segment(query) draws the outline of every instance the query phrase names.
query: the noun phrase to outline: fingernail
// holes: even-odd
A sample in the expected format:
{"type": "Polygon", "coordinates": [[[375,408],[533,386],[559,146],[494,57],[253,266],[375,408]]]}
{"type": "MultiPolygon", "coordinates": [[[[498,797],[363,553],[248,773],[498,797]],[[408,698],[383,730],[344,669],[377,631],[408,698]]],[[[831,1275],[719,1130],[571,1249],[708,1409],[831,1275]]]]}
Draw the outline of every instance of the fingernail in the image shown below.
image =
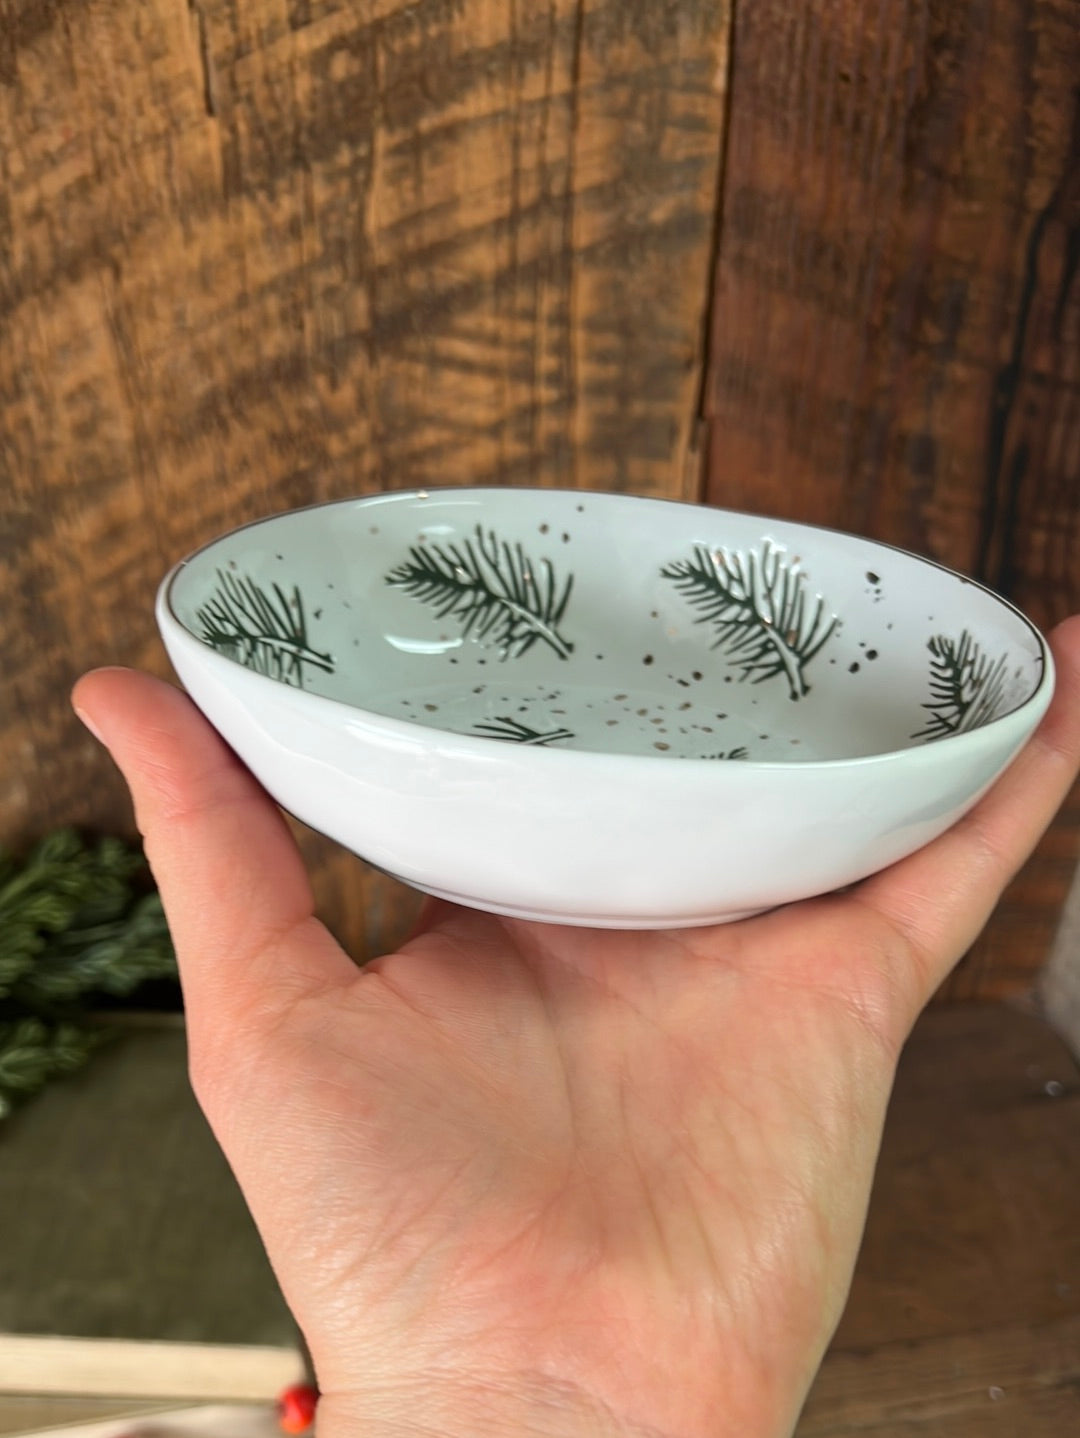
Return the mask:
{"type": "Polygon", "coordinates": [[[98,728],[83,709],[75,707],[75,713],[77,717],[95,739],[104,744],[105,742],[98,728]]]}

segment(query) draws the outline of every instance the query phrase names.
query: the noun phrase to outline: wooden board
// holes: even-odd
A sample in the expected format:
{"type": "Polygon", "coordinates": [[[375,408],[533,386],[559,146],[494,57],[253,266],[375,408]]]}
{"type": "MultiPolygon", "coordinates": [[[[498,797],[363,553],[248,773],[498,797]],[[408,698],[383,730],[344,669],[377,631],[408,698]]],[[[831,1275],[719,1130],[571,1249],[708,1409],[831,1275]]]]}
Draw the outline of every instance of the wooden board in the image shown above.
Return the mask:
{"type": "Polygon", "coordinates": [[[1080,1228],[1075,1219],[1080,1186],[1080,1067],[1061,1040],[1038,1020],[1000,1006],[979,1004],[934,1010],[922,1017],[903,1056],[888,1118],[864,1242],[845,1315],[810,1397],[796,1438],[1016,1438],[1059,1438],[1080,1431],[1080,1228]]]}
{"type": "MultiPolygon", "coordinates": [[[[706,411],[710,424],[708,496],[715,503],[840,527],[910,548],[986,580],[1047,626],[1080,608],[1080,95],[1080,17],[1070,0],[851,0],[793,5],[784,0],[759,0],[737,7],[706,411]]],[[[981,944],[949,986],[952,997],[1025,988],[1047,953],[1080,848],[1079,801],[1010,893],[981,944]]]]}
{"type": "MultiPolygon", "coordinates": [[[[564,483],[677,496],[696,492],[695,415],[700,391],[726,75],[728,0],[369,0],[345,6],[326,0],[7,0],[0,8],[0,766],[0,842],[28,839],[61,821],[126,827],[127,802],[104,760],[71,720],[66,694],[81,669],[106,661],[165,668],[150,616],[155,584],[168,565],[201,541],[261,513],[377,488],[456,483],[564,483]]],[[[391,944],[414,909],[413,897],[308,836],[322,912],[360,954],[391,944]]]]}
{"type": "Polygon", "coordinates": [[[158,1406],[152,1409],[76,1399],[65,1405],[50,1399],[6,1400],[0,1396],[0,1434],[40,1438],[223,1438],[281,1438],[274,1405],[207,1404],[193,1407],[158,1406]]]}
{"type": "MultiPolygon", "coordinates": [[[[565,483],[694,498],[833,524],[911,547],[988,578],[1045,624],[1080,605],[1080,103],[1080,26],[1072,0],[753,0],[732,17],[730,0],[145,0],[3,0],[0,13],[0,842],[23,842],[62,820],[116,829],[131,822],[121,784],[67,711],[66,692],[81,669],[103,661],[165,667],[149,613],[155,582],[174,558],[225,528],[271,510],[383,487],[469,482],[565,483]]],[[[982,943],[946,989],[950,997],[1025,989],[1047,951],[1080,846],[1079,800],[1006,899],[982,943]]],[[[416,898],[303,830],[322,914],[360,957],[390,946],[412,920],[416,898]]]]}
{"type": "Polygon", "coordinates": [[[15,1438],[52,1427],[149,1416],[165,1409],[165,1405],[92,1399],[0,1395],[0,1434],[5,1438],[15,1438]]]}

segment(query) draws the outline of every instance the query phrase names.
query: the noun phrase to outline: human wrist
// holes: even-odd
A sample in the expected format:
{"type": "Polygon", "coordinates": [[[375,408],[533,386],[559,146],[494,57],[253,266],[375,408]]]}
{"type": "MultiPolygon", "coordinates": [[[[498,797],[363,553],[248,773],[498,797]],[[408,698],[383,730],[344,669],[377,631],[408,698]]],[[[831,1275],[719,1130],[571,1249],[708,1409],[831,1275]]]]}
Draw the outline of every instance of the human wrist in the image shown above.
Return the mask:
{"type": "Polygon", "coordinates": [[[633,1425],[569,1385],[551,1383],[525,1376],[496,1380],[473,1381],[440,1374],[392,1385],[369,1385],[363,1393],[324,1393],[318,1408],[316,1438],[670,1438],[656,1430],[633,1425]]]}
{"type": "Polygon", "coordinates": [[[483,1381],[439,1372],[389,1384],[368,1383],[363,1390],[323,1394],[317,1414],[316,1438],[789,1438],[792,1424],[773,1414],[752,1415],[742,1406],[735,1412],[717,1412],[704,1428],[693,1422],[689,1428],[654,1425],[626,1415],[574,1385],[524,1373],[483,1381]]]}

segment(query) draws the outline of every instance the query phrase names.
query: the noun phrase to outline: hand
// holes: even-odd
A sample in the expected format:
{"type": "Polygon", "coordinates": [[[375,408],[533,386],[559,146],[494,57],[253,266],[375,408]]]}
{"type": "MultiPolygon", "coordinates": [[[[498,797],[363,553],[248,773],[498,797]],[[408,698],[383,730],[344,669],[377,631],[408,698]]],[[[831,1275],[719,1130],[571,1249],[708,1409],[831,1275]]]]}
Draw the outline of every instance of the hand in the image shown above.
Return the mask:
{"type": "Polygon", "coordinates": [[[713,929],[627,934],[528,924],[434,903],[401,951],[357,969],[313,917],[310,886],[278,810],[184,696],[166,685],[124,670],[99,671],[80,682],[74,701],[126,774],[180,955],[195,1089],[244,1190],[291,1307],[310,1344],[323,1392],[318,1431],[332,1435],[634,1435],[638,1438],[777,1438],[790,1432],[843,1305],[854,1264],[897,1054],[919,1010],[971,942],[1070,788],[1080,762],[1080,617],[1056,631],[1059,690],[1040,732],[998,785],[967,818],[923,851],[846,892],[713,929]]]}

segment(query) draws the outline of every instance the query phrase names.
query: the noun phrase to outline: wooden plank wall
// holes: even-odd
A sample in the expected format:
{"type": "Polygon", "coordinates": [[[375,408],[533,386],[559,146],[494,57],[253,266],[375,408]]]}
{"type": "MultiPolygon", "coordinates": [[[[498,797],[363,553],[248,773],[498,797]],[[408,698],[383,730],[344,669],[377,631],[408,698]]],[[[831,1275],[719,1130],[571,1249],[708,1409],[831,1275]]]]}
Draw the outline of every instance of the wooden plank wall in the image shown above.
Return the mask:
{"type": "MultiPolygon", "coordinates": [[[[0,0],[0,841],[17,842],[64,820],[110,827],[130,822],[121,786],[70,717],[66,691],[82,668],[105,661],[164,667],[151,616],[154,585],[170,563],[212,535],[261,513],[372,489],[448,483],[563,483],[693,497],[699,470],[691,455],[702,374],[729,30],[726,4],[606,0],[80,0],[0,0]]],[[[358,954],[382,949],[408,919],[413,897],[309,835],[322,911],[358,954]]]]}
{"type": "MultiPolygon", "coordinates": [[[[0,0],[0,828],[0,842],[19,842],[62,820],[112,827],[128,822],[122,788],[67,714],[66,690],[84,666],[110,660],[164,669],[149,610],[156,580],[176,556],[223,529],[273,509],[374,489],[443,483],[565,483],[691,498],[840,525],[924,551],[989,578],[1045,623],[1080,604],[1080,160],[1076,95],[1080,26],[1075,0],[274,0],[0,0]]],[[[953,994],[1022,987],[1047,947],[1078,850],[1080,811],[1062,821],[953,985],[953,994]]],[[[411,896],[307,834],[322,911],[359,955],[384,948],[409,920],[411,896]]]]}
{"type": "MultiPolygon", "coordinates": [[[[743,0],[734,13],[732,76],[706,408],[710,424],[708,496],[711,502],[841,527],[916,550],[986,580],[1047,626],[1080,608],[1080,8],[1070,0],[743,0]]],[[[1017,991],[1049,949],[1080,850],[1080,806],[1073,804],[1000,908],[987,934],[950,983],[953,996],[1017,991]]]]}

